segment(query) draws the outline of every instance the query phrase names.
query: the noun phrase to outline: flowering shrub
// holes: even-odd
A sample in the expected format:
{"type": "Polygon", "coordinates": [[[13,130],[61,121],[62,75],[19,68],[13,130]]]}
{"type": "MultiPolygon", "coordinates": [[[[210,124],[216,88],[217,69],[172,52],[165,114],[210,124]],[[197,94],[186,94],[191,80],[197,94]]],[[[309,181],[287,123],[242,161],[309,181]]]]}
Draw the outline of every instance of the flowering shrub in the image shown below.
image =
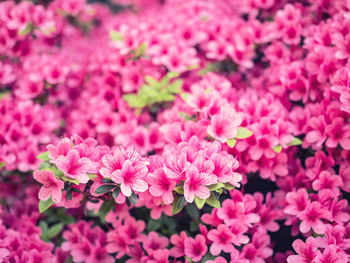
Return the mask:
{"type": "Polygon", "coordinates": [[[350,3],[344,0],[329,1],[221,0],[114,0],[102,1],[68,0],[10,1],[0,1],[0,262],[61,263],[111,263],[116,262],[139,263],[197,262],[220,263],[350,263],[350,94],[350,3]]]}

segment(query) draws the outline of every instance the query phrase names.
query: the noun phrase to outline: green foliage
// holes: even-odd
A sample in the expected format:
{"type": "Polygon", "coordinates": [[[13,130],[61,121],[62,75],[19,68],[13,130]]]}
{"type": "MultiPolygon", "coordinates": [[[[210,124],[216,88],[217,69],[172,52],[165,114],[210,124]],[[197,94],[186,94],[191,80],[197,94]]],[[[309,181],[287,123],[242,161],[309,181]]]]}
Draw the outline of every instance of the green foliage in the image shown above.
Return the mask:
{"type": "Polygon", "coordinates": [[[301,141],[298,137],[294,137],[292,141],[293,142],[291,142],[286,145],[291,146],[295,146],[303,144],[302,143],[302,139],[301,141]]]}
{"type": "Polygon", "coordinates": [[[174,200],[172,206],[172,214],[174,215],[180,213],[183,208],[185,204],[185,200],[184,196],[176,195],[175,194],[174,200]]]}
{"type": "Polygon", "coordinates": [[[280,153],[282,150],[282,146],[280,145],[278,145],[273,148],[273,149],[276,153],[280,153]]]}
{"type": "Polygon", "coordinates": [[[49,152],[48,151],[46,152],[41,153],[37,156],[37,160],[38,159],[45,161],[49,161],[50,160],[49,157],[49,152]]]}
{"type": "Polygon", "coordinates": [[[171,102],[175,99],[175,95],[181,92],[181,88],[183,83],[181,79],[172,80],[179,75],[176,73],[170,72],[160,80],[156,79],[151,76],[145,76],[145,83],[137,93],[129,94],[124,95],[123,98],[128,104],[131,108],[136,108],[141,109],[147,106],[148,107],[154,104],[158,103],[171,102]]]}
{"type": "Polygon", "coordinates": [[[40,237],[43,241],[48,242],[50,242],[50,240],[58,235],[62,230],[64,225],[62,224],[64,223],[58,223],[49,228],[46,222],[45,221],[41,221],[39,224],[40,228],[41,226],[42,233],[40,237]]]}
{"type": "Polygon", "coordinates": [[[40,199],[39,206],[39,212],[42,213],[44,212],[51,207],[54,203],[51,198],[51,196],[49,199],[45,201],[41,200],[40,199]]]}
{"type": "Polygon", "coordinates": [[[207,200],[206,198],[206,203],[211,206],[216,208],[220,208],[221,206],[221,204],[219,200],[217,199],[216,198],[214,193],[212,192],[209,198],[207,200]]]}
{"type": "Polygon", "coordinates": [[[110,30],[109,34],[111,39],[116,42],[119,41],[123,40],[123,39],[122,35],[118,32],[114,30],[110,30]]]}
{"type": "Polygon", "coordinates": [[[107,185],[102,185],[98,187],[95,191],[96,194],[104,194],[110,191],[116,187],[116,185],[106,184],[107,185]]]}
{"type": "Polygon", "coordinates": [[[137,196],[133,190],[132,193],[128,198],[128,199],[132,204],[136,205],[137,201],[137,196]]]}

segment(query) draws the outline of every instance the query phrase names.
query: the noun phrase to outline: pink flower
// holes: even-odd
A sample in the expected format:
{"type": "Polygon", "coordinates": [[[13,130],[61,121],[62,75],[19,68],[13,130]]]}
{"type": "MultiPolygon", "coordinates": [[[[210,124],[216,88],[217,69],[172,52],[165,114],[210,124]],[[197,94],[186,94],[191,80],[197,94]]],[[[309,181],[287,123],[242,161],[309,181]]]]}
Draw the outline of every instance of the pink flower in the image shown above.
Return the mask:
{"type": "Polygon", "coordinates": [[[242,120],[240,119],[233,119],[227,118],[221,115],[214,115],[211,119],[210,126],[209,124],[208,130],[208,134],[210,135],[221,142],[224,143],[229,139],[233,138],[237,135],[237,131],[239,126],[242,122],[242,120]]]}
{"type": "Polygon", "coordinates": [[[67,156],[60,155],[57,159],[56,162],[56,166],[62,171],[63,171],[66,176],[72,178],[72,179],[76,179],[81,183],[86,183],[89,181],[89,177],[87,174],[91,168],[91,160],[85,157],[80,158],[79,152],[77,150],[73,149],[68,152],[67,156]]]}
{"type": "Polygon", "coordinates": [[[299,255],[292,255],[287,258],[288,263],[313,263],[316,257],[316,255],[317,247],[315,239],[313,237],[309,237],[304,244],[300,239],[294,241],[292,245],[294,249],[297,253],[299,255]]]}
{"type": "Polygon", "coordinates": [[[337,175],[331,174],[330,172],[326,171],[322,171],[319,176],[319,178],[312,183],[312,186],[315,191],[319,191],[323,189],[330,189],[334,195],[335,196],[337,196],[339,192],[339,187],[342,187],[343,185],[341,177],[337,175]]]}
{"type": "Polygon", "coordinates": [[[170,241],[171,243],[174,247],[170,250],[170,255],[176,258],[179,257],[181,257],[185,255],[185,241],[187,237],[187,236],[186,232],[182,231],[181,231],[180,235],[175,234],[171,236],[170,241]]]}
{"type": "Polygon", "coordinates": [[[111,177],[112,173],[117,170],[121,170],[123,166],[124,159],[124,154],[118,149],[117,148],[114,152],[113,156],[109,154],[104,155],[102,158],[102,163],[104,167],[103,166],[100,170],[101,175],[105,177],[111,177]]]}
{"type": "Polygon", "coordinates": [[[207,175],[203,173],[199,173],[198,169],[196,166],[192,166],[187,170],[186,175],[186,179],[184,183],[184,195],[187,202],[192,203],[194,199],[194,197],[199,197],[197,198],[205,199],[209,198],[210,194],[210,190],[205,186],[208,184],[208,177],[207,175]]]}
{"type": "Polygon", "coordinates": [[[149,186],[149,191],[153,196],[157,197],[161,197],[162,200],[164,204],[170,204],[172,203],[174,198],[173,195],[172,191],[174,190],[175,186],[176,183],[168,178],[164,171],[165,170],[161,168],[156,170],[151,174],[147,178],[149,182],[150,188],[149,186]]]}
{"type": "Polygon", "coordinates": [[[8,249],[4,248],[0,248],[0,263],[2,263],[4,259],[10,255],[10,253],[8,249]]]}
{"type": "Polygon", "coordinates": [[[126,160],[123,164],[122,169],[114,171],[111,175],[111,180],[120,185],[121,191],[125,196],[129,196],[132,194],[132,190],[139,192],[145,192],[148,188],[148,184],[142,179],[146,176],[148,171],[147,167],[143,164],[139,163],[140,164],[133,164],[131,160],[126,160]]]}
{"type": "Polygon", "coordinates": [[[206,253],[208,249],[207,250],[206,240],[204,236],[199,234],[199,235],[196,236],[195,239],[189,237],[185,239],[185,255],[190,258],[194,261],[200,261],[202,258],[206,253]]]}
{"type": "Polygon", "coordinates": [[[299,215],[308,206],[310,202],[308,194],[305,188],[300,188],[302,189],[299,189],[295,192],[291,192],[287,193],[286,198],[286,200],[288,204],[283,211],[287,214],[294,215],[299,215]]]}
{"type": "Polygon", "coordinates": [[[315,258],[315,263],[341,263],[348,262],[348,256],[341,250],[334,245],[329,245],[331,246],[326,247],[323,253],[318,252],[316,259],[315,258]]]}
{"type": "Polygon", "coordinates": [[[323,234],[326,228],[325,229],[325,224],[323,223],[321,219],[326,219],[330,220],[331,216],[329,211],[322,207],[320,203],[316,201],[315,201],[311,203],[310,203],[304,211],[300,213],[298,217],[302,220],[301,224],[300,225],[300,230],[302,233],[306,233],[312,229],[317,233],[319,234],[323,234]]]}
{"type": "Polygon", "coordinates": [[[145,237],[143,241],[143,245],[144,249],[150,253],[153,251],[160,249],[166,248],[169,244],[169,242],[168,238],[160,236],[156,232],[152,231],[145,237]]]}
{"type": "Polygon", "coordinates": [[[217,229],[210,230],[208,233],[208,239],[212,241],[213,242],[210,248],[210,253],[215,256],[219,255],[220,254],[222,250],[223,251],[227,253],[233,252],[234,248],[233,244],[235,240],[235,237],[230,230],[226,225],[222,224],[223,225],[219,225],[217,229]]]}
{"type": "Polygon", "coordinates": [[[39,199],[44,201],[50,199],[48,198],[52,197],[53,202],[58,203],[61,201],[62,197],[62,191],[64,186],[64,182],[61,180],[55,177],[55,175],[50,171],[40,171],[38,170],[34,172],[33,176],[35,180],[43,184],[43,185],[40,190],[38,195],[39,199]]]}
{"type": "Polygon", "coordinates": [[[339,117],[340,118],[334,118],[331,125],[327,126],[326,131],[328,137],[326,142],[326,146],[330,148],[336,148],[338,144],[339,143],[342,148],[346,150],[350,150],[350,126],[348,125],[344,125],[344,119],[339,117]]]}

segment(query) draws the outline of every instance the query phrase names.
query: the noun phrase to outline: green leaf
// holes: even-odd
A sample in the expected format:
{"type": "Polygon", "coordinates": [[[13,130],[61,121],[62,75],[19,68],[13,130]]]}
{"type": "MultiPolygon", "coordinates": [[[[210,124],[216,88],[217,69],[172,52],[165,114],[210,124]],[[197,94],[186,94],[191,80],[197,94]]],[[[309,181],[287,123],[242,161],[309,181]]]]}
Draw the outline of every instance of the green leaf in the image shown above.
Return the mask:
{"type": "Polygon", "coordinates": [[[234,147],[237,142],[237,140],[233,138],[233,139],[226,140],[228,141],[226,142],[229,147],[232,148],[234,147]]]}
{"type": "Polygon", "coordinates": [[[113,202],[109,200],[105,200],[102,204],[98,212],[100,217],[103,218],[111,211],[114,205],[114,202],[113,202]]]}
{"type": "Polygon", "coordinates": [[[115,188],[112,193],[114,199],[115,199],[119,196],[121,189],[119,188],[115,188]]]}
{"type": "Polygon", "coordinates": [[[169,88],[167,88],[169,92],[174,93],[176,94],[181,92],[182,91],[181,87],[182,88],[183,83],[182,79],[177,79],[171,83],[168,87],[169,88]]]}
{"type": "Polygon", "coordinates": [[[73,194],[71,189],[68,189],[66,193],[66,199],[68,200],[72,200],[73,194]]]}
{"type": "Polygon", "coordinates": [[[211,193],[210,197],[207,200],[206,198],[206,203],[211,206],[216,208],[220,208],[221,206],[220,201],[216,199],[214,193],[211,193]]]}
{"type": "Polygon", "coordinates": [[[102,178],[102,183],[106,184],[110,184],[114,183],[112,180],[104,178],[103,180],[102,178]]]}
{"type": "Polygon", "coordinates": [[[176,186],[174,190],[175,190],[175,192],[181,195],[185,194],[184,193],[184,191],[183,186],[176,186]]]}
{"type": "Polygon", "coordinates": [[[198,221],[192,220],[190,224],[190,230],[191,232],[195,232],[199,230],[199,226],[198,221]]]}
{"type": "Polygon", "coordinates": [[[224,184],[219,182],[219,183],[207,186],[208,187],[210,191],[214,191],[224,187],[226,185],[224,184]]]}
{"type": "Polygon", "coordinates": [[[48,152],[44,152],[38,155],[37,158],[38,159],[45,161],[50,161],[49,156],[49,152],[47,151],[48,152]]]}
{"type": "Polygon", "coordinates": [[[39,212],[42,213],[44,212],[51,207],[54,203],[51,198],[51,196],[49,199],[45,201],[41,200],[40,199],[39,206],[39,212]]]}
{"type": "Polygon", "coordinates": [[[20,31],[18,31],[18,35],[21,36],[27,35],[28,34],[32,31],[34,27],[33,23],[28,23],[25,29],[24,29],[20,31]]]}
{"type": "Polygon", "coordinates": [[[104,194],[110,191],[116,187],[116,185],[115,185],[105,184],[107,185],[102,185],[98,187],[95,191],[96,194],[104,194]]]}
{"type": "Polygon", "coordinates": [[[273,148],[273,149],[276,153],[280,153],[282,150],[282,146],[280,145],[278,145],[273,148]]]}
{"type": "Polygon", "coordinates": [[[124,40],[123,39],[122,35],[118,32],[114,30],[110,30],[109,35],[110,33],[110,37],[113,41],[117,42],[118,41],[124,40]]]}
{"type": "Polygon", "coordinates": [[[147,84],[148,83],[151,87],[158,88],[159,88],[158,85],[159,87],[159,82],[158,80],[151,76],[145,76],[145,80],[147,84]]]}
{"type": "Polygon", "coordinates": [[[213,256],[208,252],[204,257],[201,262],[204,263],[210,260],[215,260],[215,256],[213,256]]]}
{"type": "Polygon", "coordinates": [[[66,182],[70,182],[76,185],[79,185],[79,181],[76,179],[74,179],[64,176],[63,175],[62,180],[66,182]]]}
{"type": "Polygon", "coordinates": [[[64,209],[59,209],[57,212],[57,217],[60,222],[66,225],[73,223],[75,221],[73,217],[65,213],[64,209]]]}
{"type": "Polygon", "coordinates": [[[180,95],[183,100],[186,101],[188,96],[189,96],[189,93],[181,93],[180,95]]]}
{"type": "Polygon", "coordinates": [[[172,79],[178,77],[180,74],[177,72],[168,72],[166,75],[167,78],[172,79]]]}
{"type": "Polygon", "coordinates": [[[6,166],[6,163],[4,162],[0,162],[0,170],[6,166]]]}
{"type": "Polygon", "coordinates": [[[95,174],[88,174],[88,175],[90,179],[96,178],[99,177],[95,174]]]}
{"type": "Polygon", "coordinates": [[[128,197],[128,198],[132,204],[136,205],[137,201],[137,196],[133,190],[131,196],[128,197]]]}
{"type": "Polygon", "coordinates": [[[147,230],[150,231],[155,231],[159,229],[162,225],[160,220],[156,220],[150,219],[147,224],[147,230]]]}
{"type": "Polygon", "coordinates": [[[229,183],[225,183],[224,189],[229,190],[233,190],[235,187],[229,183]]]}
{"type": "Polygon", "coordinates": [[[146,85],[144,85],[140,91],[139,90],[140,94],[143,94],[147,96],[147,97],[154,98],[158,96],[159,95],[159,91],[158,91],[154,88],[150,86],[146,85]]]}
{"type": "Polygon", "coordinates": [[[195,197],[195,200],[194,198],[195,203],[198,208],[198,209],[202,209],[206,201],[205,199],[200,199],[202,198],[195,197]]]}
{"type": "Polygon", "coordinates": [[[135,57],[137,58],[141,56],[145,53],[147,48],[147,44],[146,43],[142,43],[135,51],[135,57]]]}
{"type": "Polygon", "coordinates": [[[183,208],[185,203],[185,199],[184,196],[175,195],[174,200],[172,206],[172,214],[174,215],[179,213],[183,208]]]}
{"type": "Polygon", "coordinates": [[[289,146],[294,146],[301,145],[302,144],[302,140],[297,137],[293,137],[295,138],[292,140],[293,141],[287,144],[289,146]]]}
{"type": "Polygon", "coordinates": [[[146,106],[147,105],[147,101],[145,100],[146,99],[135,94],[127,94],[123,96],[123,98],[128,104],[131,108],[142,108],[146,106]]]}
{"type": "Polygon", "coordinates": [[[197,221],[199,220],[200,213],[199,212],[198,208],[193,204],[188,204],[185,208],[189,216],[193,219],[197,221]]]}
{"type": "Polygon", "coordinates": [[[244,139],[248,138],[253,135],[253,132],[244,127],[240,127],[237,131],[237,136],[236,134],[235,138],[240,139],[244,139]]]}
{"type": "Polygon", "coordinates": [[[58,223],[49,228],[46,234],[46,235],[48,238],[50,240],[55,237],[62,231],[63,227],[63,223],[58,223]]]}

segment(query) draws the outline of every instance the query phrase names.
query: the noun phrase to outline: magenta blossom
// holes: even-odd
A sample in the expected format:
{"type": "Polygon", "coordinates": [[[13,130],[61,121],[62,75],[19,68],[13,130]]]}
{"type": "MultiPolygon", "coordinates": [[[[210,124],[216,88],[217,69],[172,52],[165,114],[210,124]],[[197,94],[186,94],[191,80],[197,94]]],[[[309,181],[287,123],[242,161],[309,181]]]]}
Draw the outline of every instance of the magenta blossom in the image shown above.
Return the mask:
{"type": "Polygon", "coordinates": [[[58,203],[61,201],[62,197],[62,192],[64,184],[65,183],[61,180],[55,177],[55,176],[52,172],[47,170],[42,171],[36,170],[38,171],[35,171],[33,176],[35,180],[43,184],[43,185],[40,190],[38,195],[40,200],[44,200],[42,201],[48,200],[51,196],[53,201],[53,202],[58,203]]]}

